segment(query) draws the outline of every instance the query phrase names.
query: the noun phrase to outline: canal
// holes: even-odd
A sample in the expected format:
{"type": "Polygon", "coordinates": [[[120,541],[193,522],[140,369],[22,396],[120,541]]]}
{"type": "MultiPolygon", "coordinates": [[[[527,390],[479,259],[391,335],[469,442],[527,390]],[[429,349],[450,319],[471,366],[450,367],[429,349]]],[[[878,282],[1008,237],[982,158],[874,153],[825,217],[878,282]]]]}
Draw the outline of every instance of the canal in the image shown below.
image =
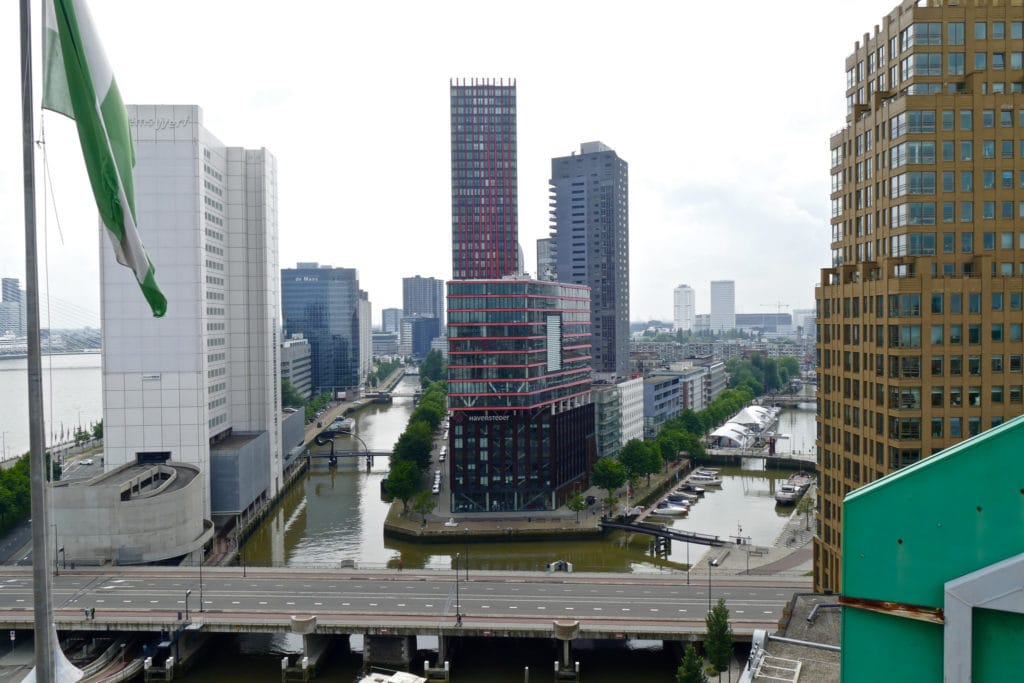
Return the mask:
{"type": "MultiPolygon", "coordinates": [[[[423,545],[384,539],[382,530],[388,507],[380,498],[380,487],[388,466],[386,459],[377,458],[368,473],[362,462],[331,470],[323,460],[315,463],[250,537],[243,548],[247,564],[266,566],[311,566],[336,567],[345,560],[364,567],[396,567],[400,557],[404,568],[450,568],[456,552],[468,555],[471,570],[539,570],[554,559],[568,559],[578,571],[621,572],[676,572],[684,582],[686,558],[695,563],[706,548],[676,543],[667,557],[652,556],[648,537],[623,534],[600,540],[551,543],[491,543],[423,545]]],[[[687,518],[672,522],[679,528],[728,537],[740,533],[756,545],[771,545],[793,508],[776,508],[773,497],[775,482],[790,472],[766,470],[762,460],[748,460],[739,468],[723,470],[722,490],[710,491],[687,518]]],[[[490,640],[456,645],[451,654],[454,683],[518,683],[523,680],[523,666],[529,666],[535,680],[547,680],[556,654],[550,641],[538,641],[528,647],[517,641],[490,640]]],[[[225,640],[201,660],[186,680],[204,683],[280,681],[279,658],[302,649],[298,637],[258,635],[225,640]]],[[[676,663],[660,642],[639,641],[627,643],[582,643],[575,651],[587,683],[620,683],[627,680],[673,682],[676,663]]],[[[356,432],[371,451],[389,451],[408,422],[413,407],[411,399],[396,398],[392,405],[370,405],[355,414],[356,432]]],[[[813,449],[814,409],[785,410],[778,425],[799,452],[801,439],[813,449]]],[[[350,682],[361,666],[361,637],[351,637],[352,652],[335,654],[322,674],[321,680],[350,682]]],[[[418,638],[419,659],[436,660],[437,638],[428,636],[418,638]]],[[[407,376],[395,392],[411,394],[419,379],[407,376]]],[[[337,442],[338,450],[361,450],[354,439],[352,444],[337,442]]]]}

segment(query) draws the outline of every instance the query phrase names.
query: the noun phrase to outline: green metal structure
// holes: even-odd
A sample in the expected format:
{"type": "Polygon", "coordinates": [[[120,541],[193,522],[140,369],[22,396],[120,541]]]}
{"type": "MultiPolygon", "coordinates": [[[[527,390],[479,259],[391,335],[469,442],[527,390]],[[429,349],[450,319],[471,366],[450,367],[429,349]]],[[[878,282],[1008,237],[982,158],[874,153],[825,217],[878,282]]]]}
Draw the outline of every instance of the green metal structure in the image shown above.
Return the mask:
{"type": "Polygon", "coordinates": [[[1024,680],[1024,415],[849,493],[844,500],[842,549],[843,596],[841,672],[842,681],[995,681],[1024,680]]]}

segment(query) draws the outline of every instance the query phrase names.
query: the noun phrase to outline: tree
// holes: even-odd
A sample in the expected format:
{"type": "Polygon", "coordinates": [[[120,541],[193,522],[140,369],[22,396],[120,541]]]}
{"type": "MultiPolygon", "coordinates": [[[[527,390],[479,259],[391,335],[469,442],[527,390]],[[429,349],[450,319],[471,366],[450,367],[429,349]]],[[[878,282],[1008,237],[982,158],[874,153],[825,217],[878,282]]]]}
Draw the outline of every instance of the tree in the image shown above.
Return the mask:
{"type": "Polygon", "coordinates": [[[703,669],[703,663],[701,658],[697,654],[693,644],[688,642],[682,662],[677,671],[676,678],[677,683],[707,683],[708,679],[703,669]]]}
{"type": "Polygon", "coordinates": [[[436,349],[431,349],[427,354],[420,366],[420,378],[421,386],[425,388],[430,383],[446,378],[447,371],[447,367],[440,352],[436,349]]]}
{"type": "Polygon", "coordinates": [[[301,395],[291,382],[287,378],[282,378],[281,383],[281,393],[282,407],[291,407],[298,408],[305,405],[305,401],[301,395]]]}
{"type": "Polygon", "coordinates": [[[427,490],[423,490],[415,495],[413,502],[413,509],[421,515],[422,525],[426,526],[426,515],[432,513],[436,506],[436,501],[432,493],[427,490]]]}
{"type": "Polygon", "coordinates": [[[100,420],[93,426],[92,430],[93,438],[98,440],[103,438],[103,422],[104,421],[100,420]]]}
{"type": "Polygon", "coordinates": [[[403,514],[408,513],[408,502],[421,487],[422,474],[417,464],[412,461],[403,460],[392,463],[389,474],[385,482],[385,489],[389,495],[401,501],[403,505],[403,514]]]}
{"type": "Polygon", "coordinates": [[[607,498],[609,505],[613,505],[615,498],[613,493],[627,481],[627,472],[625,466],[620,462],[612,458],[599,458],[592,469],[591,476],[591,481],[600,488],[604,489],[609,493],[607,498]]]}
{"type": "Polygon", "coordinates": [[[796,509],[796,513],[805,515],[805,530],[809,530],[811,513],[815,512],[815,501],[807,491],[801,498],[797,504],[796,509]]]}
{"type": "Polygon", "coordinates": [[[432,431],[427,423],[423,421],[416,421],[409,424],[406,429],[400,436],[394,447],[391,458],[392,466],[399,461],[410,461],[416,464],[420,471],[424,471],[431,465],[432,431]]]}
{"type": "Polygon", "coordinates": [[[625,468],[626,476],[630,482],[634,482],[647,473],[647,457],[650,450],[650,445],[642,440],[636,439],[632,439],[622,447],[618,456],[619,460],[625,468]]]}
{"type": "Polygon", "coordinates": [[[566,503],[566,507],[571,511],[576,512],[576,523],[579,524],[579,513],[587,508],[587,504],[584,497],[581,492],[575,492],[566,503]]]}
{"type": "Polygon", "coordinates": [[[729,668],[732,658],[733,634],[729,619],[729,611],[725,604],[725,599],[720,597],[715,605],[706,617],[707,636],[705,644],[708,660],[717,672],[725,671],[729,668]]]}

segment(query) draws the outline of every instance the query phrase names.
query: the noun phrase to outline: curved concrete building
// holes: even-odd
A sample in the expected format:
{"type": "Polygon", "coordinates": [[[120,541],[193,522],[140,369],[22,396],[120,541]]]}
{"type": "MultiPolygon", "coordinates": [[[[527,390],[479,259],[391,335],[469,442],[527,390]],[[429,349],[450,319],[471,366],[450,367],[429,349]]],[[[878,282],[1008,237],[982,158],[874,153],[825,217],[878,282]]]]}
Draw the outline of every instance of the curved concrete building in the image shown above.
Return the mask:
{"type": "Polygon", "coordinates": [[[92,479],[57,482],[52,490],[52,495],[59,561],[70,564],[139,564],[159,562],[187,555],[202,548],[213,536],[213,523],[203,517],[204,495],[203,480],[198,465],[166,462],[125,465],[92,479]]]}

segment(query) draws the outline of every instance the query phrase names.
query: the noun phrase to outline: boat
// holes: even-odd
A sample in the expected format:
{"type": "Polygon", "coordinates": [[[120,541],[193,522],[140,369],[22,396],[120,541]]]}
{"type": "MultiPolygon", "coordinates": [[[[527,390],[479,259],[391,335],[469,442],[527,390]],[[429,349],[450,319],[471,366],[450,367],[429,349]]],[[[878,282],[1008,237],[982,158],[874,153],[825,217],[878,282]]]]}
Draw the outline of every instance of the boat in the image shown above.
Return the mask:
{"type": "Polygon", "coordinates": [[[428,679],[411,673],[398,671],[392,671],[381,669],[374,669],[364,674],[356,679],[356,683],[427,683],[428,679]]]}
{"type": "Polygon", "coordinates": [[[698,484],[702,486],[720,486],[723,482],[722,478],[716,475],[708,474],[698,472],[690,475],[687,479],[688,482],[698,484]]]}
{"type": "Polygon", "coordinates": [[[697,497],[703,496],[706,491],[703,487],[699,486],[694,483],[684,482],[679,488],[678,490],[684,492],[696,495],[697,497]]]}
{"type": "Polygon", "coordinates": [[[699,495],[677,491],[668,495],[666,498],[669,502],[691,504],[699,499],[699,495]]]}
{"type": "Polygon", "coordinates": [[[800,497],[806,492],[813,481],[813,477],[803,472],[792,474],[787,481],[778,487],[775,496],[777,504],[782,505],[790,505],[795,504],[800,497]]]}
{"type": "Polygon", "coordinates": [[[337,419],[332,423],[328,429],[332,431],[344,433],[351,433],[355,431],[355,420],[352,418],[337,419]]]}
{"type": "Polygon", "coordinates": [[[651,514],[677,516],[687,515],[688,511],[688,507],[667,501],[661,501],[651,510],[651,514]]]}

